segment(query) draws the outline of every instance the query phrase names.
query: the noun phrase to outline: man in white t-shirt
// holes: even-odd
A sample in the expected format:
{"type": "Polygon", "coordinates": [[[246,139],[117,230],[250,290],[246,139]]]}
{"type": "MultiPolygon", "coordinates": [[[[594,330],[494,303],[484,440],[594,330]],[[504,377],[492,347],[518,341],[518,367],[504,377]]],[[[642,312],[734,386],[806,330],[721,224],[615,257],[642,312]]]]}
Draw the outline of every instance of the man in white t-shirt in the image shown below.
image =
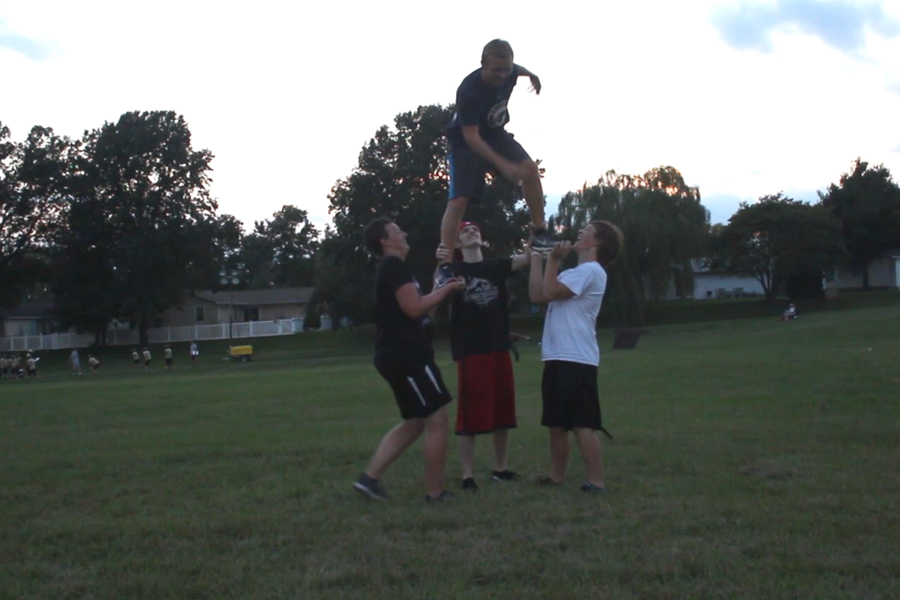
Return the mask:
{"type": "Polygon", "coordinates": [[[580,231],[576,243],[561,242],[552,250],[543,273],[541,254],[532,254],[528,293],[533,303],[549,303],[542,338],[542,358],[544,365],[542,384],[542,424],[550,429],[551,470],[549,475],[540,479],[541,483],[559,485],[564,483],[569,447],[568,431],[573,431],[585,462],[588,479],[580,488],[584,492],[606,492],[604,477],[601,445],[596,432],[601,431],[610,436],[602,426],[597,377],[600,354],[596,336],[596,324],[607,282],[606,268],[615,261],[624,242],[621,230],[607,221],[593,221],[580,231]],[[559,263],[572,249],[577,253],[579,266],[559,273],[559,263]]]}
{"type": "Polygon", "coordinates": [[[80,364],[80,358],[79,353],[77,349],[73,349],[70,354],[69,363],[72,369],[73,373],[80,375],[82,374],[80,364]]]}

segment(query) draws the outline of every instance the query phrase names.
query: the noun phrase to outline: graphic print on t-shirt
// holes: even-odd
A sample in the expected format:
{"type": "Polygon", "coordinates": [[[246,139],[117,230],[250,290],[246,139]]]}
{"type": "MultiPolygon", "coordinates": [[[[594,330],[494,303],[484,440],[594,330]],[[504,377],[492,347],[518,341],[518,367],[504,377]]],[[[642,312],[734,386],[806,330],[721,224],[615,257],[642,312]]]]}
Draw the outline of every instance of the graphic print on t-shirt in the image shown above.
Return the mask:
{"type": "Polygon", "coordinates": [[[467,285],[464,295],[464,301],[468,303],[473,303],[481,307],[487,306],[498,298],[499,294],[498,288],[488,280],[482,278],[472,277],[467,279],[467,285]]]}
{"type": "Polygon", "coordinates": [[[508,100],[502,100],[491,108],[487,116],[487,123],[490,128],[502,128],[509,121],[508,100]]]}

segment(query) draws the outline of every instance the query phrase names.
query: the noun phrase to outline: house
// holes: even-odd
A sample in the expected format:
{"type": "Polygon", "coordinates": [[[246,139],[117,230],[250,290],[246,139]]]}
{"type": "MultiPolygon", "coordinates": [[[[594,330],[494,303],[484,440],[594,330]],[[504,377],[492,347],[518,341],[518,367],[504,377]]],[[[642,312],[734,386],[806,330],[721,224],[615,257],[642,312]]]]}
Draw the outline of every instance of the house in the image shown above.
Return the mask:
{"type": "Polygon", "coordinates": [[[700,261],[695,260],[691,262],[693,271],[693,289],[683,291],[678,289],[674,281],[669,284],[662,300],[672,300],[686,298],[701,299],[730,298],[765,295],[762,285],[755,277],[715,270],[711,270],[700,261]]]}
{"type": "Polygon", "coordinates": [[[53,314],[53,301],[30,301],[24,303],[12,310],[0,312],[0,337],[14,337],[44,335],[50,334],[56,324],[53,314]]]}
{"type": "Polygon", "coordinates": [[[170,309],[163,315],[161,325],[167,327],[173,327],[263,321],[273,321],[291,319],[304,319],[314,292],[313,286],[299,288],[280,288],[213,292],[207,291],[185,293],[181,309],[170,309]]]}
{"type": "MultiPolygon", "coordinates": [[[[883,252],[878,258],[871,261],[868,266],[869,284],[871,288],[879,288],[900,289],[900,249],[883,252]]],[[[863,273],[862,265],[855,263],[835,266],[833,277],[833,286],[839,289],[860,289],[863,285],[862,277],[863,273]]],[[[832,278],[828,278],[830,283],[832,278]]]]}

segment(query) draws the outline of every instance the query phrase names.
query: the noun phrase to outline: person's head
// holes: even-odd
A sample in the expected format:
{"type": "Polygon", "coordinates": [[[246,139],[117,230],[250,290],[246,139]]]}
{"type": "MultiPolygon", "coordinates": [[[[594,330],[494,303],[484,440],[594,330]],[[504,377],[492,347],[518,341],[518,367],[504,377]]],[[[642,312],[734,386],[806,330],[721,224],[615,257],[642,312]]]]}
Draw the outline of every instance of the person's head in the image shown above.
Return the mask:
{"type": "Polygon", "coordinates": [[[589,249],[595,249],[597,262],[606,269],[615,262],[624,244],[624,237],[620,229],[608,221],[600,220],[594,220],[580,231],[574,247],[579,252],[589,249]]]}
{"type": "Polygon", "coordinates": [[[367,250],[375,256],[396,255],[404,258],[409,249],[406,239],[407,234],[400,229],[398,225],[389,219],[382,217],[371,222],[364,230],[365,243],[367,250]]]}
{"type": "Polygon", "coordinates": [[[467,221],[463,221],[460,225],[458,233],[457,247],[462,248],[481,247],[483,242],[480,230],[477,224],[467,221]]]}
{"type": "Polygon", "coordinates": [[[498,39],[494,39],[484,47],[482,55],[482,80],[494,86],[499,87],[509,78],[512,73],[514,56],[510,44],[504,40],[498,39]]]}

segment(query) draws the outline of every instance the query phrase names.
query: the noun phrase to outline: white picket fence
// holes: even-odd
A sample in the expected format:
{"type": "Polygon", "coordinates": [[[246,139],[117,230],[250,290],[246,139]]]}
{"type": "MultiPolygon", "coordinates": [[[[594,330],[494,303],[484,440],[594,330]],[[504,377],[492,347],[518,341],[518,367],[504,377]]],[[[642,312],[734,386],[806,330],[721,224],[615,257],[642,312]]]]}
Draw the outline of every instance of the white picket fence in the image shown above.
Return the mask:
{"type": "MultiPolygon", "coordinates": [[[[230,337],[228,324],[154,328],[148,330],[149,343],[153,344],[240,338],[287,335],[303,331],[303,319],[285,319],[283,320],[233,323],[230,337]]],[[[51,335],[8,337],[0,337],[0,352],[16,352],[79,348],[89,347],[94,341],[94,336],[90,334],[60,333],[51,335]]],[[[107,330],[106,342],[111,346],[134,345],[139,344],[139,334],[137,330],[123,329],[107,330]]]]}

